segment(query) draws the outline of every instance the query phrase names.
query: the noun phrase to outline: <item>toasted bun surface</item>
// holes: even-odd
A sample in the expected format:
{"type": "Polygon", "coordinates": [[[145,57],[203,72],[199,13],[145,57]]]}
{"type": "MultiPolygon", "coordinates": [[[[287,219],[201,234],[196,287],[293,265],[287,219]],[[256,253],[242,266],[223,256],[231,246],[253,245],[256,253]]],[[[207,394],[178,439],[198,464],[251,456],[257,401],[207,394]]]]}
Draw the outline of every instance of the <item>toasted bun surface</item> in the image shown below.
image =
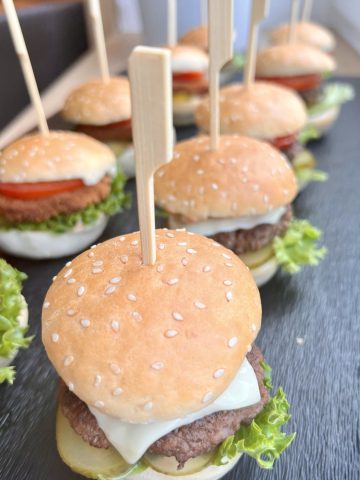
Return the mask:
{"type": "Polygon", "coordinates": [[[83,134],[65,131],[51,131],[47,136],[39,133],[26,136],[9,145],[0,154],[0,182],[23,183],[54,181],[73,179],[82,179],[86,185],[97,184],[106,173],[114,174],[116,166],[115,156],[107,146],[83,134]]]}
{"type": "Polygon", "coordinates": [[[155,266],[143,266],[141,260],[140,236],[138,232],[109,240],[81,254],[60,272],[46,295],[42,318],[42,337],[48,355],[59,374],[80,399],[106,413],[136,423],[177,418],[204,408],[223,392],[235,376],[261,325],[261,306],[259,293],[248,269],[233,253],[209,239],[182,231],[157,230],[157,258],[155,266]]]}
{"type": "Polygon", "coordinates": [[[223,135],[220,140],[220,148],[214,152],[210,150],[209,136],[204,136],[181,142],[176,145],[173,160],[159,169],[155,176],[155,196],[157,204],[172,214],[180,214],[193,221],[216,218],[240,217],[246,215],[261,215],[291,202],[297,194],[297,186],[295,176],[285,157],[268,144],[246,137],[223,135]]]}
{"type": "MultiPolygon", "coordinates": [[[[300,97],[290,89],[266,82],[254,82],[248,89],[241,84],[235,84],[222,88],[220,94],[221,132],[227,134],[239,134],[257,138],[261,140],[272,140],[276,138],[296,133],[302,129],[307,123],[306,106],[300,97]]],[[[209,97],[207,96],[201,103],[196,112],[196,122],[200,129],[205,132],[209,131],[210,116],[209,97]]]]}
{"type": "Polygon", "coordinates": [[[130,119],[131,115],[130,90],[128,78],[122,76],[113,77],[107,82],[101,79],[92,80],[81,85],[72,92],[66,100],[62,112],[64,119],[75,124],[95,125],[99,126],[130,119]]]}
{"type": "Polygon", "coordinates": [[[208,68],[209,60],[208,56],[205,52],[200,49],[193,46],[187,45],[182,45],[179,44],[171,46],[165,46],[171,51],[172,57],[172,72],[175,73],[198,72],[206,72],[208,68]]]}
{"type": "Polygon", "coordinates": [[[194,46],[208,53],[208,25],[201,25],[201,26],[194,28],[189,31],[181,38],[179,43],[181,44],[194,46]]]}
{"type": "Polygon", "coordinates": [[[262,77],[291,76],[313,74],[327,72],[331,72],[335,70],[336,64],[332,57],[318,49],[311,46],[299,43],[293,44],[277,45],[267,48],[259,53],[257,57],[256,68],[256,75],[262,77]]]}
{"type": "MultiPolygon", "coordinates": [[[[299,22],[295,29],[297,42],[311,45],[324,51],[329,52],[334,49],[336,42],[335,38],[331,31],[318,24],[311,22],[299,22]]],[[[289,24],[283,24],[276,28],[271,33],[271,41],[275,44],[283,44],[288,42],[289,32],[289,24]]]]}

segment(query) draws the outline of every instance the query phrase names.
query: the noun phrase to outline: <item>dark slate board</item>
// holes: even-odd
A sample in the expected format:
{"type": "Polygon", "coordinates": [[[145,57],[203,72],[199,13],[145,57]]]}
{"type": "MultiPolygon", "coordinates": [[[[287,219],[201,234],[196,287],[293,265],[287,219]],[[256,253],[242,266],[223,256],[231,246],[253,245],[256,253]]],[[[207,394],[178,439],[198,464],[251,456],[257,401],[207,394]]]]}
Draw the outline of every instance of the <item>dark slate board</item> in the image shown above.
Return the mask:
{"type": "MultiPolygon", "coordinates": [[[[324,239],[329,251],[326,260],[316,269],[308,268],[294,277],[280,274],[261,290],[263,305],[263,325],[258,341],[273,369],[274,384],[283,386],[291,402],[293,417],[288,431],[298,431],[296,440],[271,471],[261,471],[250,458],[243,458],[226,480],[284,480],[356,480],[360,478],[359,431],[359,390],[360,346],[359,340],[360,236],[360,190],[360,79],[349,80],[358,91],[357,99],[344,107],[340,119],[331,134],[312,146],[320,167],[330,173],[330,180],[324,184],[313,184],[297,199],[295,207],[297,216],[309,219],[325,231],[324,239]],[[297,344],[296,337],[304,337],[303,346],[297,344]]],[[[52,278],[64,264],[65,259],[48,262],[38,262],[10,259],[16,267],[26,272],[30,278],[24,290],[30,309],[30,333],[37,335],[30,349],[19,354],[16,360],[17,376],[14,386],[0,386],[0,480],[62,480],[81,479],[63,465],[56,451],[54,425],[58,378],[50,365],[41,344],[40,333],[40,315],[43,298],[52,278]]],[[[104,239],[137,229],[136,211],[134,206],[132,210],[114,218],[105,232],[104,239]]],[[[189,129],[178,133],[181,138],[193,132],[189,129]]],[[[131,181],[129,189],[134,191],[134,185],[131,181]]]]}

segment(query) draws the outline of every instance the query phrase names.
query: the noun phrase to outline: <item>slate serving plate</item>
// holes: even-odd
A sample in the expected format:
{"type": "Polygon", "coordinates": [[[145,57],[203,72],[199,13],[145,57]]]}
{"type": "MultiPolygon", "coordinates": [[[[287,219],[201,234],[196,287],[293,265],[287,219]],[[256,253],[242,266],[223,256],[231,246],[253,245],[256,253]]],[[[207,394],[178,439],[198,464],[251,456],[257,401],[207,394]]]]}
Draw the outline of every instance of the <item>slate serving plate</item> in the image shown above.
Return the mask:
{"type": "MultiPolygon", "coordinates": [[[[357,99],[344,107],[340,119],[331,133],[324,139],[312,145],[319,167],[330,174],[328,183],[311,185],[298,198],[295,205],[296,215],[310,220],[324,230],[324,242],[330,251],[319,268],[308,268],[293,277],[280,274],[261,290],[263,305],[263,325],[257,341],[273,369],[274,386],[283,386],[291,402],[293,417],[288,430],[298,432],[296,440],[276,464],[272,471],[261,471],[250,458],[243,458],[226,479],[239,480],[356,480],[360,477],[359,428],[360,318],[360,129],[360,79],[347,80],[357,89],[357,99]],[[298,336],[304,340],[302,346],[297,343],[298,336]]],[[[20,353],[16,359],[17,377],[14,386],[0,386],[0,480],[73,480],[81,478],[70,471],[60,460],[55,445],[55,410],[58,379],[48,361],[40,340],[40,315],[43,298],[52,278],[64,264],[66,259],[43,262],[35,262],[9,258],[12,264],[30,275],[24,290],[30,309],[30,333],[36,336],[31,348],[20,353]]],[[[114,218],[105,232],[103,239],[138,229],[135,201],[132,209],[114,218]]],[[[180,139],[194,133],[192,129],[184,129],[178,133],[180,139]]],[[[58,127],[62,124],[55,119],[51,126],[58,127]]],[[[134,193],[134,183],[130,182],[128,188],[134,193]]]]}

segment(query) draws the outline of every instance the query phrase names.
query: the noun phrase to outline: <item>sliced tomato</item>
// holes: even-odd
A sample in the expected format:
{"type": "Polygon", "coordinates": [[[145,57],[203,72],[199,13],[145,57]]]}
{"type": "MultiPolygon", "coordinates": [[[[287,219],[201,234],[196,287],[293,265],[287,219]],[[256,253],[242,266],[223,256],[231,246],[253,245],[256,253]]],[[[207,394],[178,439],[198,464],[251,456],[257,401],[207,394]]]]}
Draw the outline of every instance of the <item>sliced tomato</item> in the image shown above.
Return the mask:
{"type": "Polygon", "coordinates": [[[58,194],[75,190],[84,186],[83,180],[75,179],[71,180],[49,182],[27,183],[0,183],[0,194],[8,197],[25,200],[31,200],[49,197],[58,194]]]}
{"type": "Polygon", "coordinates": [[[288,148],[295,143],[296,139],[296,135],[295,134],[282,137],[280,137],[276,138],[270,142],[276,148],[280,150],[284,150],[288,148]]]}
{"type": "Polygon", "coordinates": [[[174,73],[173,76],[173,80],[179,82],[192,82],[200,80],[204,77],[202,72],[185,72],[183,73],[174,73]]]}
{"type": "Polygon", "coordinates": [[[262,81],[266,81],[279,84],[290,88],[297,91],[301,91],[310,90],[317,87],[322,83],[323,79],[321,75],[317,74],[307,75],[287,77],[256,77],[256,80],[262,81]]]}
{"type": "Polygon", "coordinates": [[[77,127],[77,131],[84,133],[100,141],[106,142],[107,141],[132,141],[132,136],[131,119],[121,121],[101,126],[91,125],[87,125],[79,124],[77,127]]]}

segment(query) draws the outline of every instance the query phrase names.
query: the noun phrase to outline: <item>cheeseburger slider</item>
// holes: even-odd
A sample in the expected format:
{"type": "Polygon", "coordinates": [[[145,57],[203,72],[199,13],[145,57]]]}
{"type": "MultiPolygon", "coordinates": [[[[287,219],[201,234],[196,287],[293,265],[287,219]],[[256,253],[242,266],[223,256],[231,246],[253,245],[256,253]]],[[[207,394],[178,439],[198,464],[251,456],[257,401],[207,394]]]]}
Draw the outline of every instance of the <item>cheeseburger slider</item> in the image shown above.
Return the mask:
{"type": "Polygon", "coordinates": [[[125,76],[111,77],[108,82],[100,79],[84,83],[75,89],[67,98],[63,108],[62,115],[65,120],[75,125],[76,130],[86,134],[106,144],[115,154],[119,166],[128,177],[133,177],[135,173],[134,152],[132,141],[131,115],[130,89],[128,80],[125,76]]]}
{"type": "Polygon", "coordinates": [[[21,292],[23,283],[27,276],[23,273],[10,266],[4,259],[0,259],[0,384],[6,381],[11,384],[14,380],[15,376],[15,370],[10,364],[15,357],[19,348],[27,348],[33,338],[25,336],[28,329],[28,309],[26,301],[21,292]]]}
{"type": "Polygon", "coordinates": [[[246,137],[222,135],[218,150],[211,151],[209,137],[205,136],[178,143],[175,149],[173,161],[158,170],[155,177],[155,196],[157,205],[169,214],[169,227],[174,228],[184,227],[191,232],[208,236],[236,253],[250,269],[258,286],[263,285],[275,274],[279,266],[291,273],[296,272],[304,265],[316,265],[325,252],[324,248],[318,249],[315,244],[321,233],[306,220],[293,220],[291,204],[297,193],[297,181],[285,157],[269,144],[246,137]]]}
{"type": "Polygon", "coordinates": [[[48,356],[61,378],[56,430],[57,446],[63,461],[74,471],[90,478],[111,479],[153,480],[182,476],[188,480],[214,480],[220,478],[232,468],[242,454],[250,454],[263,468],[271,468],[275,460],[295,437],[281,432],[281,427],[289,420],[287,399],[280,388],[272,399],[267,389],[271,388],[270,367],[264,362],[261,352],[253,343],[260,328],[261,308],[259,293],[247,268],[232,252],[211,240],[182,231],[157,230],[157,257],[155,265],[143,265],[139,232],[109,240],[83,253],[60,272],[46,295],[42,317],[42,337],[48,356]],[[69,285],[68,278],[77,279],[69,285]]]}
{"type": "MultiPolygon", "coordinates": [[[[326,179],[326,173],[315,170],[316,160],[310,151],[304,148],[304,143],[315,136],[314,128],[306,127],[307,119],[306,106],[299,96],[288,88],[265,82],[255,82],[247,87],[241,84],[235,84],[222,88],[220,94],[220,129],[223,134],[240,134],[268,142],[285,154],[292,166],[296,175],[300,190],[304,188],[309,181],[321,181],[326,179]]],[[[209,132],[210,116],[209,98],[207,96],[199,106],[196,112],[196,123],[202,132],[209,132]]]]}
{"type": "Polygon", "coordinates": [[[339,113],[341,104],[353,98],[353,90],[349,85],[338,83],[324,85],[324,79],[334,72],[336,65],[332,57],[318,49],[305,44],[295,43],[296,44],[278,45],[267,48],[258,54],[256,66],[256,74],[257,80],[263,80],[273,82],[296,90],[306,103],[308,111],[308,124],[315,127],[320,134],[325,133],[331,126],[337,118],[339,113]]]}
{"type": "MultiPolygon", "coordinates": [[[[295,28],[295,37],[298,43],[306,44],[329,53],[334,50],[336,43],[335,37],[330,30],[316,23],[305,21],[296,23],[295,28]]],[[[270,34],[271,43],[278,45],[279,44],[287,44],[289,40],[290,30],[290,25],[287,23],[279,26],[273,29],[270,34]]]]}
{"type": "Polygon", "coordinates": [[[121,210],[128,200],[123,190],[124,178],[121,173],[117,173],[115,157],[109,148],[97,141],[83,134],[67,132],[53,131],[47,135],[35,134],[24,137],[5,148],[0,154],[0,249],[8,253],[24,257],[40,259],[60,257],[78,252],[90,244],[102,234],[110,216],[121,210]]]}

